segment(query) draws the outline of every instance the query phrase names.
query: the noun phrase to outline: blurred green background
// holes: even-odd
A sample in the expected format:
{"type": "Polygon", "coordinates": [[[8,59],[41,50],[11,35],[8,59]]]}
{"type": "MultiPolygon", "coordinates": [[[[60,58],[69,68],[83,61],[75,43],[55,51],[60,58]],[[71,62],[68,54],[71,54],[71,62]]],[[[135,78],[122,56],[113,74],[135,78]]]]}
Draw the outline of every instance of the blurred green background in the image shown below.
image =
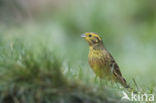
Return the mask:
{"type": "Polygon", "coordinates": [[[103,39],[105,47],[107,48],[116,60],[120,67],[123,75],[130,82],[134,78],[140,88],[145,90],[149,90],[156,91],[156,62],[156,5],[156,0],[89,0],[50,0],[0,0],[0,37],[1,45],[4,44],[4,45],[0,47],[2,51],[4,48],[8,48],[9,51],[15,43],[19,40],[23,42],[26,47],[37,48],[43,43],[46,48],[53,51],[55,55],[56,55],[63,60],[63,65],[62,70],[65,75],[69,79],[74,80],[76,79],[87,84],[90,83],[96,85],[94,81],[95,76],[88,64],[87,56],[88,54],[88,44],[79,36],[85,32],[95,32],[99,34],[103,39]]]}

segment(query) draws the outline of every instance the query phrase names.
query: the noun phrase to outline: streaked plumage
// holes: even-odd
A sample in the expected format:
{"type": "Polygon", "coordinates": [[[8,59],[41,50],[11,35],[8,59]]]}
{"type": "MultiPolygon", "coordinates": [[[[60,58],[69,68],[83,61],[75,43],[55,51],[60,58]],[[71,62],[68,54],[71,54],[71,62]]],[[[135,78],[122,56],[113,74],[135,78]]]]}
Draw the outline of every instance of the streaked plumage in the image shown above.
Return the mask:
{"type": "Polygon", "coordinates": [[[115,61],[112,56],[104,47],[103,42],[99,35],[98,35],[94,33],[86,33],[80,36],[84,37],[87,42],[88,42],[89,46],[89,51],[88,60],[91,67],[92,68],[96,75],[102,79],[103,78],[109,80],[116,81],[120,83],[125,87],[129,87],[128,86],[125,79],[123,77],[120,71],[119,67],[115,61]]]}

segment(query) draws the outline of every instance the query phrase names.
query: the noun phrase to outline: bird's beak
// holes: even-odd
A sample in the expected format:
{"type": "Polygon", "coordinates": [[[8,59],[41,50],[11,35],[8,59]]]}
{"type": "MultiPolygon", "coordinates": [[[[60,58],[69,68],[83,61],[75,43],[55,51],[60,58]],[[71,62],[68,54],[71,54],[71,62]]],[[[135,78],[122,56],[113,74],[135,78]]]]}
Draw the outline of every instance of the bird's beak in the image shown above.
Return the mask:
{"type": "Polygon", "coordinates": [[[85,38],[87,36],[84,34],[82,34],[81,37],[85,38]]]}

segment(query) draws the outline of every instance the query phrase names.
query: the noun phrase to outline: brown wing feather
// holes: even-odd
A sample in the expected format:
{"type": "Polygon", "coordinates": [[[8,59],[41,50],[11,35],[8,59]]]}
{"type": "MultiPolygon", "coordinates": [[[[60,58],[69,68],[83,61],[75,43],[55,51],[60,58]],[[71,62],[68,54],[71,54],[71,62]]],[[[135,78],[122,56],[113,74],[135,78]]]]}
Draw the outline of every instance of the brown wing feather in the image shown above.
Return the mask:
{"type": "Polygon", "coordinates": [[[117,80],[118,81],[125,87],[127,87],[128,86],[125,79],[123,78],[121,73],[120,70],[119,66],[117,64],[110,53],[109,52],[110,60],[110,67],[114,69],[112,71],[117,80]]]}
{"type": "Polygon", "coordinates": [[[122,76],[121,72],[120,71],[119,67],[111,55],[110,53],[111,60],[110,63],[111,68],[112,67],[114,66],[114,68],[113,72],[115,72],[119,75],[122,76]]]}

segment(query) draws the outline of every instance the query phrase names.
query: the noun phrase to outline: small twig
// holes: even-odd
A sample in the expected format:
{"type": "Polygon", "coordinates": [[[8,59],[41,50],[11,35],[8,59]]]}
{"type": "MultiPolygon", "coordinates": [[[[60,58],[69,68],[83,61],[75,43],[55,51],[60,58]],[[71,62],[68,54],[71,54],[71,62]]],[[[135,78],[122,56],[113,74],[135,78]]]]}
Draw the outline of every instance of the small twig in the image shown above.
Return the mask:
{"type": "Polygon", "coordinates": [[[132,79],[138,91],[138,89],[139,89],[137,84],[134,78],[132,79]]]}
{"type": "Polygon", "coordinates": [[[128,86],[130,86],[132,82],[132,79],[128,84],[128,86]]]}

